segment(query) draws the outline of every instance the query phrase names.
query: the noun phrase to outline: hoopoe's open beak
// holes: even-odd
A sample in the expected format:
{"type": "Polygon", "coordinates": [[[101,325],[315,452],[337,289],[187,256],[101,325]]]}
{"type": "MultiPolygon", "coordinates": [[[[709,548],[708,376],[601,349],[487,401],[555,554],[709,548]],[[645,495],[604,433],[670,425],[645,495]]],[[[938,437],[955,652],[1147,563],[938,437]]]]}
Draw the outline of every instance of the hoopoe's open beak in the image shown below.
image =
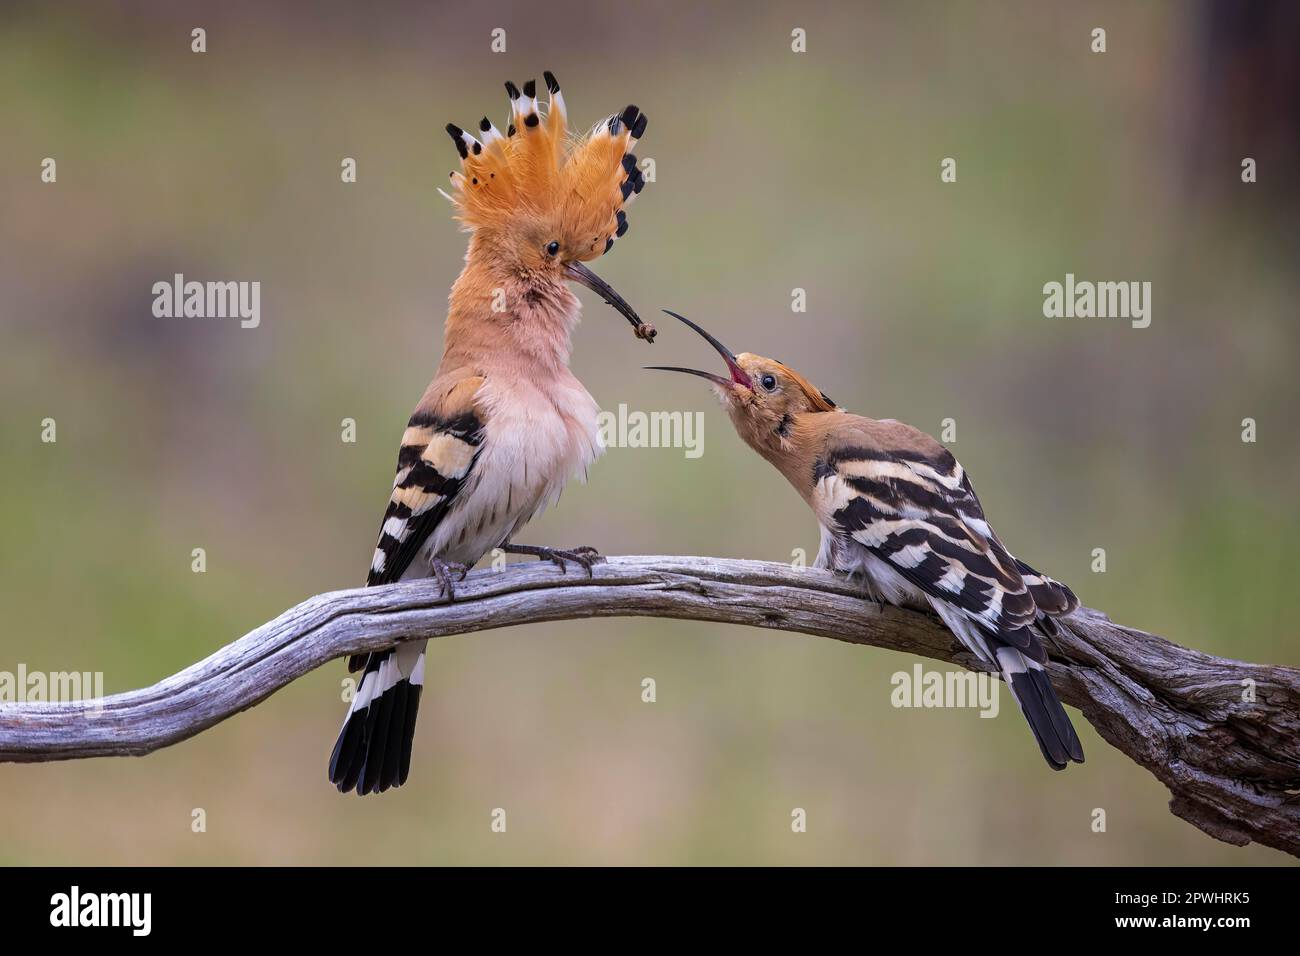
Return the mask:
{"type": "Polygon", "coordinates": [[[568,263],[564,270],[567,277],[582,284],[602,298],[605,302],[613,307],[629,321],[638,337],[652,344],[657,331],[653,325],[644,322],[624,299],[616,291],[581,262],[576,260],[568,263]]]}
{"type": "Polygon", "coordinates": [[[695,375],[709,380],[724,387],[729,387],[734,384],[753,390],[753,383],[749,376],[739,365],[735,355],[713,336],[695,323],[681,315],[666,309],[665,313],[678,319],[703,337],[722,356],[730,373],[730,379],[710,373],[694,369],[679,367],[657,366],[646,367],[647,369],[672,371],[695,375]]]}

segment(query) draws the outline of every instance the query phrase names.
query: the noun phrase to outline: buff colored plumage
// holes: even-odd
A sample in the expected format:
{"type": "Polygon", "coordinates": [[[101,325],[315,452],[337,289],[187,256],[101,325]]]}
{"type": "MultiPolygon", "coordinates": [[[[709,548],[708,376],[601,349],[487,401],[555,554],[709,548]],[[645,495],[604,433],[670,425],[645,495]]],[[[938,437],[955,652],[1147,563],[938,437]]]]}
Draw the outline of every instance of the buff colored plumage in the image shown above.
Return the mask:
{"type": "MultiPolygon", "coordinates": [[[[570,476],[582,477],[599,453],[596,402],[569,369],[571,335],[579,319],[579,303],[567,283],[576,280],[594,291],[630,321],[638,337],[652,342],[655,330],[582,263],[605,253],[628,228],[624,207],[645,185],[631,150],[647,125],[646,117],[633,105],[570,142],[560,85],[548,71],[549,108],[543,113],[532,81],[520,89],[507,82],[511,116],[504,135],[485,117],[479,125],[481,140],[452,124],[447,127],[463,163],[451,176],[456,217],[471,235],[464,268],[451,289],[441,364],[410,419],[400,442],[396,473],[366,582],[370,586],[435,575],[449,600],[454,598],[454,579],[495,547],[589,567],[598,558],[590,547],[565,550],[512,544],[512,538],[528,521],[556,499],[570,476]]],[[[415,642],[349,660],[363,675],[330,760],[330,779],[341,791],[380,792],[405,782],[409,773],[416,716],[424,678],[425,642],[415,642]]]]}
{"type": "Polygon", "coordinates": [[[778,361],[747,353],[736,355],[693,322],[675,316],[705,337],[726,361],[728,378],[692,369],[660,367],[709,379],[743,440],[779,470],[813,510],[822,533],[817,565],[860,578],[873,598],[898,605],[931,607],[966,648],[1000,673],[1018,703],[1049,765],[1058,770],[1083,759],[1081,744],[1048,679],[1043,637],[1056,633],[1054,619],[1072,613],[1079,604],[1069,588],[1037,572],[1011,555],[988,523],[965,470],[942,444],[919,430],[895,420],[876,420],[847,413],[804,377],[778,361]]]}

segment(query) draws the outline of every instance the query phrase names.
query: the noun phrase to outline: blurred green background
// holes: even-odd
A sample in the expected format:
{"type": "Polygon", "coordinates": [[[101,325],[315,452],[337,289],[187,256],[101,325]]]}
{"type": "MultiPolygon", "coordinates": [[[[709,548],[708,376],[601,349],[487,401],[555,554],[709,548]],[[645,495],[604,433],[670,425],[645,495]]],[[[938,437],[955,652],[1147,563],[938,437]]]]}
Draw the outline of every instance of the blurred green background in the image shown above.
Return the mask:
{"type": "MultiPolygon", "coordinates": [[[[466,246],[437,191],[456,161],[442,126],[507,113],[502,83],[556,71],[580,127],[635,101],[652,119],[638,154],[656,160],[656,178],[630,211],[631,232],[597,270],[646,316],[669,306],[702,322],[734,348],[780,356],[853,411],[938,431],[947,416],[991,519],[1011,548],[1117,619],[1217,655],[1298,665],[1297,352],[1295,75],[1287,7],[1266,5],[974,3],[588,5],[550,4],[7,4],[0,14],[0,448],[0,670],[103,670],[109,693],[144,686],[183,668],[312,594],[363,582],[405,421],[439,358],[445,298],[466,246]],[[172,276],[261,281],[263,321],[154,319],[151,285],[172,276]],[[1078,278],[1153,282],[1153,323],[1042,317],[1043,283],[1078,278]],[[1240,182],[1241,157],[1258,159],[1259,183],[1240,182]],[[207,54],[190,53],[192,27],[207,29],[207,54]],[[958,160],[958,182],[939,182],[942,158],[958,160]],[[358,160],[358,183],[339,182],[345,156],[358,160]],[[1241,442],[1242,418],[1257,419],[1259,442],[1241,442]],[[57,159],[57,184],[39,181],[45,156],[57,159]],[[1107,29],[1107,53],[1089,52],[1095,26],[1107,29]],[[57,444],[39,441],[43,418],[57,420],[57,444]],[[356,444],[339,440],[344,417],[358,421],[356,444]],[[507,53],[488,50],[495,27],[507,30],[507,53]],[[791,313],[793,288],[807,290],[808,312],[791,313]],[[191,573],[194,547],[207,549],[207,573],[191,573]],[[807,30],[807,53],[790,51],[793,28],[807,30]],[[1107,549],[1107,573],[1089,570],[1096,547],[1107,549]]],[[[143,758],[0,766],[0,863],[1284,864],[1279,852],[1219,844],[1168,813],[1165,788],[1102,742],[1075,712],[1089,762],[1051,774],[1007,696],[1000,716],[891,708],[889,675],[914,663],[903,655],[788,634],[673,621],[608,619],[512,629],[434,642],[410,783],[380,798],[340,797],[324,776],[343,710],[339,661],[190,741],[143,758]],[[791,808],[808,810],[808,833],[791,833],[791,808]],[[492,808],[508,810],[507,834],[489,831],[492,808]],[[639,700],[645,676],[657,679],[658,703],[639,700]],[[1092,809],[1107,810],[1108,832],[1091,832],[1092,809]],[[207,832],[191,832],[193,809],[206,810],[207,832]]],[[[605,409],[705,409],[705,455],[688,461],[680,449],[614,449],[520,540],[598,546],[607,553],[696,553],[787,561],[818,541],[812,517],[775,471],[742,446],[708,392],[693,380],[637,371],[642,363],[707,364],[703,344],[665,319],[652,352],[586,291],[572,365],[605,409]]]]}

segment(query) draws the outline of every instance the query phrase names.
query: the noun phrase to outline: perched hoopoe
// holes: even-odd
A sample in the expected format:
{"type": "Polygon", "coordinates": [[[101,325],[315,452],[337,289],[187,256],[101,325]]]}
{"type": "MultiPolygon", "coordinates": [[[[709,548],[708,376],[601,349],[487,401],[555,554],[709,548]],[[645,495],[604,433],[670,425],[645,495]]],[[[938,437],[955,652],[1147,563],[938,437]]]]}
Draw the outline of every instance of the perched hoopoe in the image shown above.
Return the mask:
{"type": "Polygon", "coordinates": [[[872,597],[900,606],[929,604],[966,648],[1000,672],[1026,718],[1047,762],[1056,770],[1085,758],[1078,738],[1043,669],[1048,659],[1041,636],[1057,632],[1052,618],[1072,613],[1079,604],[1069,588],[1037,572],[1008,552],[986,520],[968,476],[949,451],[931,436],[895,420],[875,420],[845,412],[808,380],[778,361],[747,353],[736,356],[712,336],[682,316],[669,312],[705,338],[724,358],[730,378],[692,369],[654,366],[709,379],[742,439],[784,475],[814,511],[822,533],[816,566],[862,577],[872,597]]]}
{"type": "MultiPolygon", "coordinates": [[[[566,112],[559,85],[548,71],[549,106],[541,111],[533,81],[520,89],[507,81],[511,115],[504,135],[486,117],[480,122],[481,140],[453,125],[447,126],[461,159],[461,171],[451,173],[457,218],[471,235],[464,268],[452,287],[441,363],[402,435],[395,479],[368,576],[368,586],[434,575],[452,600],[452,574],[462,579],[469,567],[494,548],[590,567],[599,557],[591,547],[566,550],[510,544],[513,535],[557,497],[571,474],[582,477],[599,452],[596,402],[569,369],[572,333],[581,309],[566,280],[584,283],[628,319],[639,337],[653,342],[654,328],[582,263],[604,254],[628,228],[624,208],[645,183],[631,150],[646,128],[647,117],[632,105],[570,142],[566,136],[566,112]]],[[[381,792],[407,780],[424,669],[425,641],[349,659],[350,670],[365,669],[330,760],[329,775],[340,791],[381,792]]]]}

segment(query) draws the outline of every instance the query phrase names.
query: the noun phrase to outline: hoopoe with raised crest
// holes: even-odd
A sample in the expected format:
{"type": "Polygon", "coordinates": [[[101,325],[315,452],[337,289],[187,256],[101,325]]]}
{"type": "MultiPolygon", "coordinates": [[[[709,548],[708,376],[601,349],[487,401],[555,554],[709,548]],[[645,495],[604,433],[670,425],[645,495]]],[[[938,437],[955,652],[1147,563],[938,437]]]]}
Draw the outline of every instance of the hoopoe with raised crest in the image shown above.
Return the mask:
{"type": "MultiPolygon", "coordinates": [[[[396,475],[366,583],[371,586],[429,576],[437,577],[448,600],[454,600],[453,578],[462,579],[471,565],[495,548],[589,568],[600,556],[591,548],[560,549],[512,544],[513,535],[559,496],[569,476],[584,476],[600,450],[596,402],[569,369],[572,333],[579,320],[580,304],[566,283],[571,279],[588,287],[627,318],[639,338],[652,342],[656,331],[583,263],[606,253],[628,229],[625,209],[645,183],[631,150],[646,129],[647,117],[634,105],[602,121],[580,138],[567,135],[565,102],[553,73],[544,73],[550,101],[543,112],[531,81],[521,89],[507,81],[511,117],[504,135],[485,116],[479,125],[481,139],[452,124],[446,127],[461,158],[461,169],[451,174],[453,194],[445,194],[470,238],[464,267],[451,290],[441,363],[402,435],[396,475]]],[[[330,759],[329,777],[341,792],[378,793],[406,782],[424,673],[425,641],[350,658],[349,669],[363,673],[330,759]]]]}
{"type": "Polygon", "coordinates": [[[989,526],[966,471],[943,445],[918,429],[894,420],[876,420],[848,413],[804,377],[778,361],[747,353],[735,355],[704,329],[682,316],[668,312],[705,338],[724,359],[729,378],[691,368],[651,366],[709,379],[742,439],[783,474],[813,510],[820,527],[822,542],[814,565],[861,578],[873,599],[901,606],[931,607],[967,650],[999,672],[1025,716],[1047,762],[1056,770],[1084,759],[1081,744],[1047,676],[1047,654],[1042,637],[1057,633],[1053,619],[1072,613],[1079,605],[1073,591],[1012,556],[989,526]]]}

